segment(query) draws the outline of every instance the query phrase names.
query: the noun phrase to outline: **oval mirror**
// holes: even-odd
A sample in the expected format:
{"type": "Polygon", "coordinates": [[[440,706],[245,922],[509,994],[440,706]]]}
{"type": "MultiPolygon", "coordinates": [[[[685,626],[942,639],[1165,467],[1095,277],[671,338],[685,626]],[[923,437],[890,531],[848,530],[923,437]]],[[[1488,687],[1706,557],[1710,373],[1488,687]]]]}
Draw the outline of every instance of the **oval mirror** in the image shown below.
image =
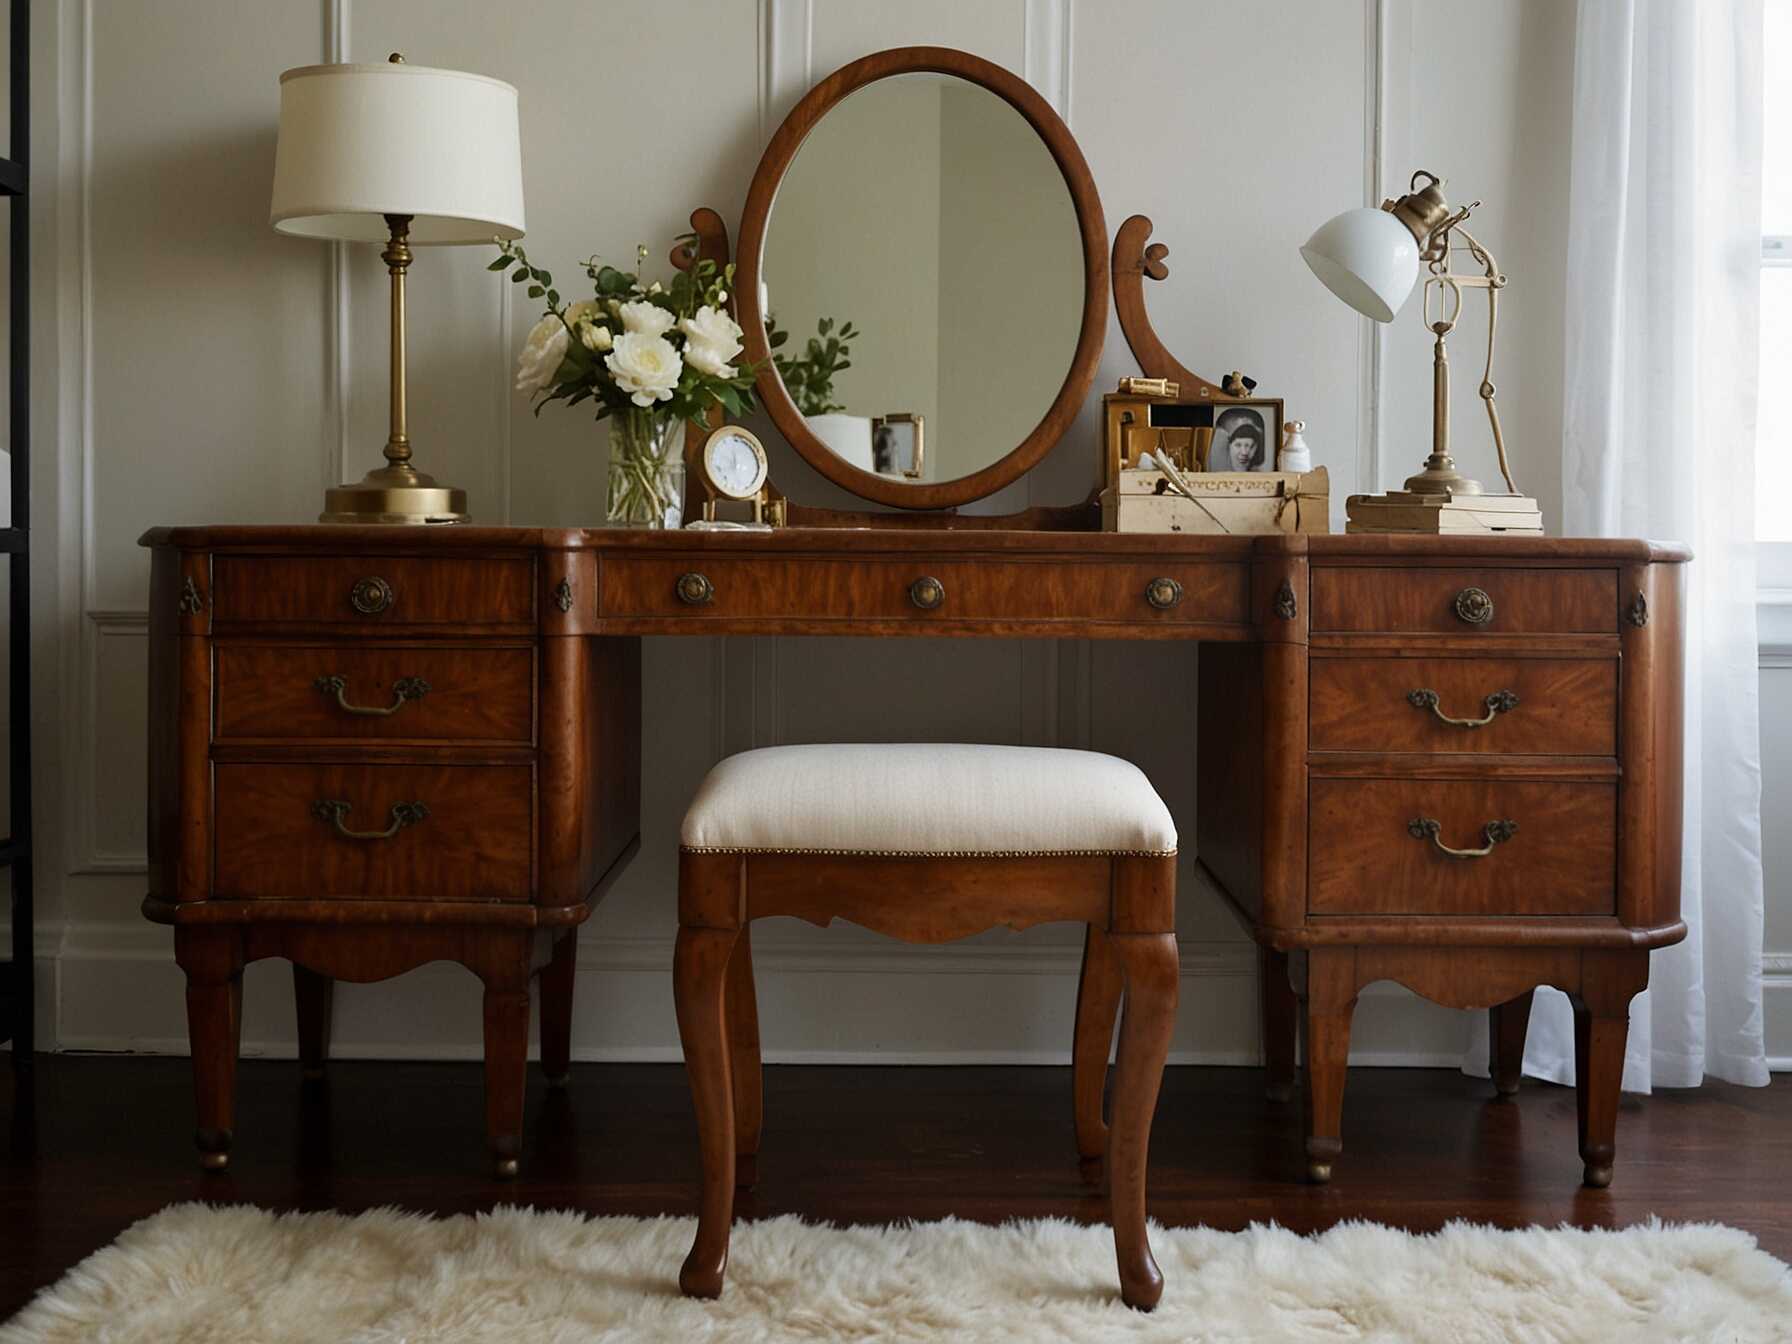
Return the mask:
{"type": "Polygon", "coordinates": [[[743,219],[737,305],[763,402],[783,434],[822,474],[863,498],[909,508],[944,508],[980,498],[1015,480],[1044,455],[1070,425],[1088,392],[1100,351],[1107,303],[1105,226],[1088,168],[1064,124],[1029,86],[1006,71],[962,52],[910,47],[867,57],[823,80],[792,112],[761,159],[743,219]]]}

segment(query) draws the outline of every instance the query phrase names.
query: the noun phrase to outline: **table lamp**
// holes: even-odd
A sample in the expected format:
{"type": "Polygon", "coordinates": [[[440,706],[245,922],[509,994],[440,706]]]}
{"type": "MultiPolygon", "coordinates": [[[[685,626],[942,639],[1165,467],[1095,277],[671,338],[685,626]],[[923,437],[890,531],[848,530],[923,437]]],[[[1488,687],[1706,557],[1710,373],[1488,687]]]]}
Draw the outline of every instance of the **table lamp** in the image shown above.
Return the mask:
{"type": "Polygon", "coordinates": [[[1350,501],[1353,530],[1361,512],[1370,530],[1474,530],[1539,532],[1542,520],[1534,500],[1520,495],[1512,478],[1491,379],[1500,291],[1508,282],[1490,253],[1462,226],[1480,201],[1453,210],[1442,196],[1443,180],[1423,170],[1411,177],[1408,193],[1379,206],[1348,210],[1319,227],[1300,252],[1316,276],[1349,306],[1378,322],[1389,323],[1407,299],[1423,265],[1427,273],[1423,317],[1434,338],[1433,448],[1421,471],[1404,482],[1405,490],[1376,497],[1355,496],[1350,501]],[[1449,366],[1445,340],[1460,315],[1463,288],[1480,288],[1488,294],[1488,335],[1486,363],[1478,392],[1485,403],[1506,495],[1487,495],[1480,483],[1458,472],[1450,452],[1449,366]],[[1452,257],[1463,252],[1475,263],[1473,273],[1451,271],[1452,257]],[[1392,526],[1396,520],[1413,521],[1413,526],[1392,526]],[[1436,317],[1431,314],[1434,294],[1438,300],[1436,317]]]}
{"type": "Polygon", "coordinates": [[[273,228],[296,236],[383,244],[391,291],[390,434],[383,452],[387,463],[358,482],[328,489],[321,523],[446,523],[467,521],[466,491],[441,485],[414,467],[406,420],[405,281],[414,246],[488,243],[525,234],[517,90],[503,81],[469,73],[407,65],[396,52],[384,63],[318,65],[287,70],[281,77],[281,104],[271,211],[273,228]]]}

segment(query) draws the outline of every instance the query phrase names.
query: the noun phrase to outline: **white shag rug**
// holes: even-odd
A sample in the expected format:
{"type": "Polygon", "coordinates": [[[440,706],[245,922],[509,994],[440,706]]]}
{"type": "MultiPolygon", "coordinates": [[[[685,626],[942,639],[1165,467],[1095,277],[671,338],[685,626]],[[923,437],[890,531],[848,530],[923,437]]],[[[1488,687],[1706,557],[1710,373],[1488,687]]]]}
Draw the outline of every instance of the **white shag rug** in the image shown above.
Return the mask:
{"type": "Polygon", "coordinates": [[[1109,1231],[1052,1220],[991,1227],[954,1220],[880,1228],[832,1228],[785,1218],[736,1225],[727,1285],[719,1303],[679,1298],[674,1279],[693,1232],[692,1219],[598,1218],[506,1208],[484,1216],[437,1219],[385,1210],[354,1217],[187,1205],[164,1209],[86,1260],[0,1330],[0,1344],[322,1344],[556,1344],[729,1341],[949,1341],[953,1344],[1125,1341],[1324,1342],[1693,1341],[1728,1344],[1792,1340],[1792,1272],[1742,1231],[1718,1225],[1644,1225],[1617,1232],[1533,1229],[1514,1233],[1459,1223],[1424,1237],[1358,1222],[1310,1238],[1262,1225],[1242,1233],[1152,1228],[1152,1241],[1168,1286],[1158,1310],[1144,1316],[1119,1304],[1109,1231]]]}

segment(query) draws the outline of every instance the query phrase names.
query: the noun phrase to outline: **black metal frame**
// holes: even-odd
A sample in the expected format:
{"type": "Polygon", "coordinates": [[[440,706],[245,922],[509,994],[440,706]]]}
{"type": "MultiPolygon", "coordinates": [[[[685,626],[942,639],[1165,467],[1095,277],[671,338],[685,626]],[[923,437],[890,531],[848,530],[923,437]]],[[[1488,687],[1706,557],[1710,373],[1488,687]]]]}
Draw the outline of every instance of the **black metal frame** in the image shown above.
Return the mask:
{"type": "Polygon", "coordinates": [[[29,222],[27,196],[30,125],[29,57],[31,0],[10,0],[10,92],[12,159],[0,158],[0,194],[9,198],[10,224],[9,312],[11,525],[0,530],[0,550],[9,565],[9,725],[10,835],[0,846],[0,863],[11,867],[11,962],[0,964],[0,1040],[11,1040],[14,1069],[29,1069],[34,1053],[34,923],[33,906],[30,652],[32,642],[29,549],[30,444],[29,397],[29,222]]]}

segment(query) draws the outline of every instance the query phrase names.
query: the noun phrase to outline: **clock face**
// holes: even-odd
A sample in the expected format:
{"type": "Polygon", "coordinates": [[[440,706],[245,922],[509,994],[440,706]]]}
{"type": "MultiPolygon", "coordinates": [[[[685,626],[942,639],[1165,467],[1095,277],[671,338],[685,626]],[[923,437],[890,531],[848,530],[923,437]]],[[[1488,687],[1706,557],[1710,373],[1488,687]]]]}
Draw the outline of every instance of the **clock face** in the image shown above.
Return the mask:
{"type": "Polygon", "coordinates": [[[753,435],[735,427],[723,427],[710,437],[704,448],[703,465],[710,484],[718,493],[733,499],[750,499],[761,489],[767,476],[768,464],[764,449],[753,435]]]}

